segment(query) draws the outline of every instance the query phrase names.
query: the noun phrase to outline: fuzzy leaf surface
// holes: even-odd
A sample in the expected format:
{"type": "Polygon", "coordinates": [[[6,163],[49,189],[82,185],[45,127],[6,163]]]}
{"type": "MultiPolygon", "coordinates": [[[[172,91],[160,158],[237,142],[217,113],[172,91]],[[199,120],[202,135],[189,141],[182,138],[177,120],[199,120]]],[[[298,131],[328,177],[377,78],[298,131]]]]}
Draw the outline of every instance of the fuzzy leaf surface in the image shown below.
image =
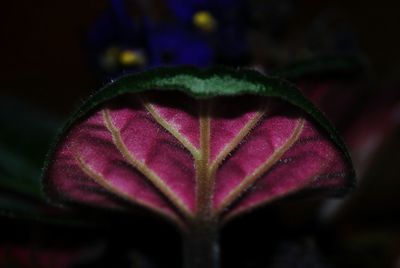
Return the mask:
{"type": "Polygon", "coordinates": [[[163,69],[123,78],[107,86],[88,101],[66,126],[50,156],[44,177],[45,189],[50,196],[64,203],[83,203],[88,205],[127,210],[132,206],[141,206],[161,214],[183,225],[194,218],[213,219],[223,221],[279,198],[301,191],[342,192],[353,185],[353,169],[345,147],[327,120],[292,86],[275,78],[267,78],[252,71],[243,71],[179,69],[163,69]]]}

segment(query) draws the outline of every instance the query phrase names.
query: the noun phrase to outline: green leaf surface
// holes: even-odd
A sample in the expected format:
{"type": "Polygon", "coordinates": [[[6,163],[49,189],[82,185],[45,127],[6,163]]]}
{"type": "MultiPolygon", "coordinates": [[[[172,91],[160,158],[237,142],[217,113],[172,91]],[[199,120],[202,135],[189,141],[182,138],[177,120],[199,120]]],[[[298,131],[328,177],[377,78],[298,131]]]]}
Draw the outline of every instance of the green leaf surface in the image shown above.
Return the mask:
{"type": "Polygon", "coordinates": [[[0,188],[14,191],[26,194],[33,197],[41,198],[40,185],[37,180],[40,178],[40,169],[35,166],[27,159],[22,156],[4,148],[0,148],[0,188]]]}
{"type": "Polygon", "coordinates": [[[40,187],[40,177],[41,169],[46,153],[48,147],[55,135],[60,124],[48,115],[38,111],[27,104],[16,99],[7,98],[3,97],[0,102],[0,189],[8,190],[36,198],[42,198],[40,187]]]}
{"type": "Polygon", "coordinates": [[[41,190],[40,176],[43,163],[48,147],[55,135],[60,124],[48,114],[41,112],[24,102],[14,98],[2,97],[0,100],[0,215],[28,219],[43,219],[50,216],[45,213],[44,209],[47,205],[41,190]]]}

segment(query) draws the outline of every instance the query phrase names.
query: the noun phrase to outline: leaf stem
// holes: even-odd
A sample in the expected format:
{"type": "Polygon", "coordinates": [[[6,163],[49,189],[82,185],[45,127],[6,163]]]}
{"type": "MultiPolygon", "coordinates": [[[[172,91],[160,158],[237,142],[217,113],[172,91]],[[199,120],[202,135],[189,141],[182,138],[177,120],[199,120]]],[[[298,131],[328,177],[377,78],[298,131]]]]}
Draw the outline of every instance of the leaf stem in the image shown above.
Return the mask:
{"type": "Polygon", "coordinates": [[[183,268],[220,268],[220,260],[219,239],[217,223],[209,221],[203,222],[197,221],[191,225],[186,233],[183,234],[183,268]]]}

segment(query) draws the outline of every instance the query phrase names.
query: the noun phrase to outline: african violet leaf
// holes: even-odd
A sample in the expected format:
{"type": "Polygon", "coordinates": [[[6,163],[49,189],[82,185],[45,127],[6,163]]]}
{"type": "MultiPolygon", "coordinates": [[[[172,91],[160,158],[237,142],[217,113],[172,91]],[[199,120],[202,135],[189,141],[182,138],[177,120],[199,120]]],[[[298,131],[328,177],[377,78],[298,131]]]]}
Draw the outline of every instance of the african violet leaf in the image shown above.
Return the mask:
{"type": "Polygon", "coordinates": [[[3,96],[0,100],[0,216],[30,218],[40,219],[44,218],[44,196],[42,196],[40,178],[41,169],[46,153],[46,149],[49,145],[58,127],[58,122],[46,114],[19,100],[9,97],[3,96]],[[14,115],[11,121],[9,114],[14,115]]]}
{"type": "Polygon", "coordinates": [[[395,88],[383,88],[373,92],[362,108],[358,116],[352,121],[350,126],[345,131],[343,136],[348,144],[353,157],[355,167],[360,178],[367,174],[372,165],[370,164],[377,161],[378,152],[396,135],[396,132],[400,125],[400,92],[395,88]]]}
{"type": "Polygon", "coordinates": [[[278,71],[273,74],[288,79],[296,84],[299,88],[320,110],[324,112],[340,131],[347,127],[351,118],[350,114],[354,115],[365,97],[366,93],[366,64],[364,60],[359,57],[351,56],[340,56],[336,57],[326,57],[311,59],[297,63],[278,71]]]}
{"type": "Polygon", "coordinates": [[[52,249],[37,249],[36,246],[21,246],[9,245],[0,245],[0,267],[10,267],[29,268],[33,267],[40,268],[49,268],[56,267],[63,268],[72,267],[74,260],[78,258],[78,252],[72,250],[52,249]]]}
{"type": "Polygon", "coordinates": [[[59,126],[58,122],[45,113],[36,109],[21,101],[13,98],[3,96],[0,100],[0,190],[4,190],[11,191],[37,198],[41,198],[40,174],[47,148],[51,141],[59,126]],[[10,114],[14,115],[10,121],[10,114]]]}
{"type": "Polygon", "coordinates": [[[75,211],[50,206],[47,201],[41,190],[41,171],[48,147],[61,124],[60,122],[46,113],[20,100],[5,96],[0,97],[0,217],[13,218],[51,223],[70,224],[87,224],[89,219],[82,221],[80,215],[74,215],[75,211]],[[13,117],[11,121],[9,117],[11,113],[13,117]]]}
{"type": "Polygon", "coordinates": [[[317,77],[323,77],[335,75],[338,76],[355,76],[353,75],[364,73],[366,69],[367,64],[365,60],[360,57],[356,56],[326,56],[322,57],[312,58],[293,63],[281,69],[274,71],[274,75],[277,75],[292,80],[299,80],[304,78],[317,77]]]}
{"type": "Polygon", "coordinates": [[[173,68],[156,70],[141,74],[127,76],[110,84],[91,98],[68,123],[50,155],[44,178],[45,190],[50,197],[64,203],[79,203],[106,208],[127,209],[131,206],[143,206],[183,225],[194,219],[211,220],[221,222],[251,209],[298,191],[341,192],[353,184],[353,171],[350,159],[342,142],[326,119],[291,85],[275,78],[267,78],[252,71],[207,70],[173,68]]]}

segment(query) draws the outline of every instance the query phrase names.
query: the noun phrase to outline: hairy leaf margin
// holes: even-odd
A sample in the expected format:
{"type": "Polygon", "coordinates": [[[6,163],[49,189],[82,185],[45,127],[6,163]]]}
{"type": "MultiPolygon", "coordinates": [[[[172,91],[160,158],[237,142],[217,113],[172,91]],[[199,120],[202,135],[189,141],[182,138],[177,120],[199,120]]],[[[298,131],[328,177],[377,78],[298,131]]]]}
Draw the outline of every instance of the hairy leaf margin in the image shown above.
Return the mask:
{"type": "Polygon", "coordinates": [[[308,114],[326,131],[328,135],[335,144],[343,153],[347,161],[349,167],[350,173],[349,179],[344,187],[336,190],[333,195],[336,196],[342,196],[355,188],[356,184],[356,176],[352,161],[348,150],[339,133],[326,117],[298,90],[296,86],[285,80],[277,76],[266,76],[256,71],[247,69],[233,69],[218,67],[203,69],[192,67],[182,66],[184,67],[162,67],[140,73],[126,75],[112,81],[104,86],[94,94],[90,96],[87,100],[69,119],[56,137],[47,155],[42,173],[42,189],[48,198],[49,190],[46,181],[46,170],[51,162],[58,144],[75,122],[83,117],[94,109],[99,105],[113,98],[123,94],[132,93],[137,93],[148,90],[164,90],[179,91],[197,99],[203,99],[221,96],[238,96],[246,94],[257,95],[267,97],[274,97],[286,101],[303,110],[308,114]]]}

